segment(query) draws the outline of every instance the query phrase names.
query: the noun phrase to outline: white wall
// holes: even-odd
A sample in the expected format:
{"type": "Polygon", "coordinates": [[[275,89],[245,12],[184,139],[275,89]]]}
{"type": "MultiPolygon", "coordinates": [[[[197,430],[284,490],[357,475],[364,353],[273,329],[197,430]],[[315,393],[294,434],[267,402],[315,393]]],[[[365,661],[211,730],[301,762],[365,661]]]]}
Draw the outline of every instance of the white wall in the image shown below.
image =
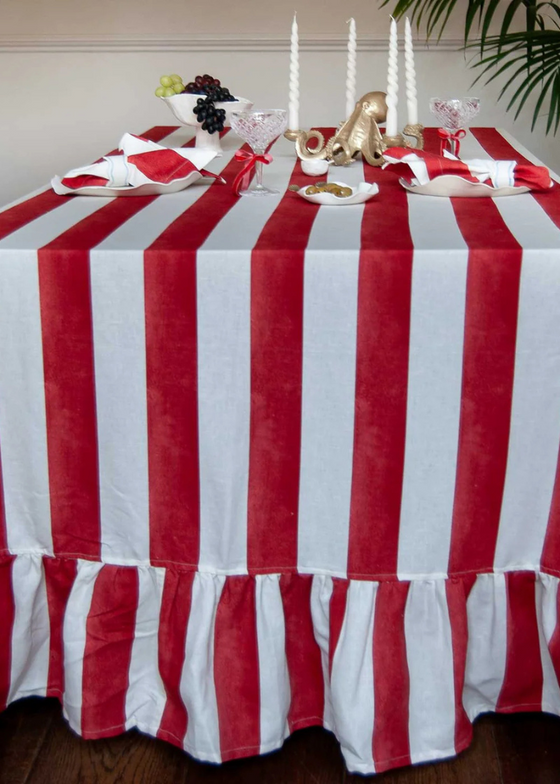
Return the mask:
{"type": "MultiPolygon", "coordinates": [[[[179,72],[186,80],[206,71],[218,77],[235,93],[253,99],[259,107],[287,106],[288,38],[294,0],[246,0],[237,4],[205,4],[182,0],[117,0],[0,0],[0,204],[5,204],[46,183],[53,174],[84,164],[114,147],[125,130],[138,133],[156,124],[175,124],[174,118],[153,93],[161,73],[179,72]]],[[[357,20],[360,49],[358,55],[358,94],[386,87],[388,10],[376,8],[376,0],[349,0],[342,9],[333,0],[309,1],[298,8],[301,38],[301,121],[303,125],[336,125],[342,118],[344,102],[346,20],[353,14],[357,20]]],[[[418,41],[416,52],[421,122],[433,124],[427,108],[430,95],[472,95],[473,72],[467,68],[463,54],[456,51],[461,36],[460,16],[440,47],[418,41]]],[[[560,170],[560,140],[537,131],[531,135],[529,110],[516,124],[496,101],[497,89],[475,89],[483,101],[479,124],[506,127],[551,167],[560,170]]],[[[402,89],[401,108],[406,106],[402,89]]]]}

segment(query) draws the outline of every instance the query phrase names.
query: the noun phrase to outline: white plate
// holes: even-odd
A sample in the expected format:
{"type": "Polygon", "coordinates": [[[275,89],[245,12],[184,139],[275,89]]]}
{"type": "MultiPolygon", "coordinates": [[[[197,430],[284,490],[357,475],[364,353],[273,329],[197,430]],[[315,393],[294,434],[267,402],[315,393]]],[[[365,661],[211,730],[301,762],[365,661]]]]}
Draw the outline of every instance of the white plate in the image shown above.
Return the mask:
{"type": "Polygon", "coordinates": [[[309,195],[305,192],[310,185],[306,185],[298,191],[298,194],[308,201],[323,205],[333,206],[354,205],[363,203],[369,200],[379,192],[379,186],[375,183],[362,182],[355,188],[340,182],[332,183],[330,184],[335,184],[352,189],[352,195],[344,198],[338,197],[328,192],[321,192],[309,195]]]}
{"type": "MultiPolygon", "coordinates": [[[[68,188],[62,184],[61,178],[57,176],[51,180],[51,185],[54,191],[59,195],[70,195],[111,197],[132,196],[136,197],[141,196],[161,195],[175,193],[184,189],[201,179],[206,179],[198,172],[192,172],[185,178],[175,180],[167,184],[149,183],[138,186],[106,187],[100,186],[90,187],[86,187],[75,189],[68,188]]],[[[209,178],[210,183],[215,181],[209,178]]]]}
{"type": "Polygon", "coordinates": [[[442,175],[435,178],[425,185],[411,184],[401,177],[400,184],[408,191],[415,194],[446,197],[488,197],[492,198],[515,195],[529,192],[529,187],[507,187],[495,188],[484,183],[473,183],[455,175],[442,175]]]}

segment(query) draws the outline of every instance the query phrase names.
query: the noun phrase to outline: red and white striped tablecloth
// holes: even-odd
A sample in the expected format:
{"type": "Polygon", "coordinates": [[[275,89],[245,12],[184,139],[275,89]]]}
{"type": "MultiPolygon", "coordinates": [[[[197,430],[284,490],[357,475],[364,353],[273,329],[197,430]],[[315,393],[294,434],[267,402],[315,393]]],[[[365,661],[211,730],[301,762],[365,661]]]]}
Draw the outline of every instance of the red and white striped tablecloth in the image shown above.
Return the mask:
{"type": "MultiPolygon", "coordinates": [[[[283,137],[272,148],[275,159],[264,174],[282,195],[264,199],[239,199],[218,183],[164,196],[115,199],[60,197],[46,189],[0,211],[0,707],[27,695],[58,696],[71,726],[87,739],[113,735],[135,726],[212,762],[271,751],[297,728],[321,723],[337,735],[350,771],[368,773],[454,754],[469,745],[474,717],[485,711],[560,710],[560,626],[558,613],[560,558],[560,189],[502,199],[448,199],[407,195],[394,174],[357,163],[342,172],[347,182],[378,181],[380,196],[361,206],[328,209],[304,202],[286,186],[309,183],[283,137]]],[[[461,143],[464,157],[534,160],[505,133],[479,127],[461,143]]],[[[211,169],[231,181],[241,165],[233,156],[240,142],[229,132],[211,169]]],[[[171,147],[188,142],[188,129],[156,127],[146,135],[171,147]]],[[[426,131],[427,149],[438,150],[436,130],[426,131]]]]}

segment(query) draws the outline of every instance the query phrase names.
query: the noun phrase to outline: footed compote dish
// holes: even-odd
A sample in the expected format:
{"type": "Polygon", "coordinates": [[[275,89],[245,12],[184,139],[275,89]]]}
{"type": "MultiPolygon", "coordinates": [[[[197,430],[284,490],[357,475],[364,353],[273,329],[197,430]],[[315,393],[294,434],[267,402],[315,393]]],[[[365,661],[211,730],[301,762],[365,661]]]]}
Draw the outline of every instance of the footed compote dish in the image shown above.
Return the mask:
{"type": "MultiPolygon", "coordinates": [[[[161,98],[168,106],[179,122],[185,125],[196,127],[196,136],[195,147],[214,150],[217,156],[222,154],[219,132],[210,133],[204,126],[205,122],[199,120],[194,110],[198,102],[204,98],[199,94],[184,92],[161,98]]],[[[224,112],[223,119],[223,127],[229,127],[232,113],[241,110],[250,110],[254,104],[247,99],[239,97],[232,101],[215,103],[216,109],[224,112]]]]}

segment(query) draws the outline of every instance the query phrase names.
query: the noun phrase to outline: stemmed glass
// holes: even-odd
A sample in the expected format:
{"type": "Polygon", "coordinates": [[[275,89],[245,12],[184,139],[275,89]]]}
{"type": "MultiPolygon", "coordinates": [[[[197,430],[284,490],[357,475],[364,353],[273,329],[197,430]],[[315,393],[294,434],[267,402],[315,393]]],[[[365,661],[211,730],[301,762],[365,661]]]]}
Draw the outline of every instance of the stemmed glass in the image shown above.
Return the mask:
{"type": "Polygon", "coordinates": [[[464,130],[475,116],[479,113],[480,107],[480,102],[479,98],[469,97],[458,99],[450,99],[432,98],[430,101],[430,110],[447,133],[447,140],[452,148],[450,151],[457,155],[459,151],[459,139],[465,135],[464,130]]]}
{"type": "MultiPolygon", "coordinates": [[[[287,123],[287,114],[285,110],[266,110],[264,111],[240,111],[231,113],[231,127],[244,141],[248,143],[256,155],[264,155],[269,144],[286,130],[287,123]]],[[[255,185],[251,188],[240,192],[240,196],[259,196],[276,194],[280,191],[264,187],[262,183],[263,171],[263,164],[260,160],[255,165],[255,185]]]]}

